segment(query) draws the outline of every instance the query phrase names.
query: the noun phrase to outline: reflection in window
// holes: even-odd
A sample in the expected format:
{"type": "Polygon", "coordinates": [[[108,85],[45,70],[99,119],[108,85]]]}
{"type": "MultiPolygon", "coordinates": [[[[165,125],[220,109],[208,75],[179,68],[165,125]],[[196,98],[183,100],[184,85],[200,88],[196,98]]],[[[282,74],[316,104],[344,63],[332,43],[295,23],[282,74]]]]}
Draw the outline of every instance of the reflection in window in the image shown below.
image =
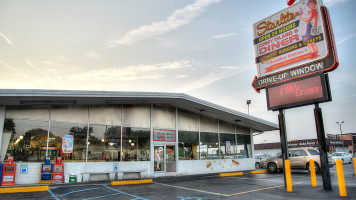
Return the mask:
{"type": "Polygon", "coordinates": [[[122,157],[122,161],[149,161],[150,159],[149,153],[150,151],[150,129],[146,129],[127,127],[123,127],[122,140],[122,151],[123,149],[122,157]]]}
{"type": "Polygon", "coordinates": [[[222,159],[229,159],[235,158],[236,153],[235,142],[235,134],[225,134],[221,133],[220,136],[220,149],[222,153],[222,155],[221,153],[222,159]]]}
{"type": "MultiPolygon", "coordinates": [[[[42,161],[45,159],[47,146],[48,125],[48,121],[33,120],[23,119],[15,119],[5,118],[4,126],[3,139],[2,143],[6,145],[2,147],[1,157],[7,159],[8,156],[13,155],[15,161],[42,161]]],[[[49,155],[55,156],[57,152],[56,153],[55,140],[51,139],[48,147],[49,151],[49,155]]],[[[50,133],[50,137],[52,136],[50,133]]]]}
{"type": "Polygon", "coordinates": [[[119,161],[120,159],[120,152],[119,154],[120,146],[120,127],[109,126],[109,127],[105,125],[90,125],[90,126],[93,131],[89,134],[88,153],[88,161],[119,161]]]}
{"type": "Polygon", "coordinates": [[[179,131],[178,135],[179,153],[179,160],[194,160],[198,159],[197,149],[199,146],[199,132],[189,131],[179,131]]]}
{"type": "Polygon", "coordinates": [[[251,158],[251,144],[250,135],[242,135],[238,134],[236,135],[237,139],[237,158],[251,158]]]}
{"type": "Polygon", "coordinates": [[[219,159],[220,156],[219,156],[221,152],[219,152],[218,134],[217,133],[201,132],[200,139],[201,137],[200,146],[200,155],[202,160],[207,159],[219,159]]]}

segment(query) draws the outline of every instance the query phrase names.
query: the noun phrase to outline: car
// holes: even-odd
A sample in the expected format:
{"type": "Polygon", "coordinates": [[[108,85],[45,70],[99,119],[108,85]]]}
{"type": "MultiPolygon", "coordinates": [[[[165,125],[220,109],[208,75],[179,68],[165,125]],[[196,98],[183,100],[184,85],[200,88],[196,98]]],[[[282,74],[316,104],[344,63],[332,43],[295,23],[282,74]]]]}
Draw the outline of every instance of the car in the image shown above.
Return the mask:
{"type": "MultiPolygon", "coordinates": [[[[309,160],[312,159],[314,160],[315,169],[316,173],[320,173],[320,165],[321,167],[319,152],[315,149],[311,147],[304,147],[306,148],[289,149],[288,152],[291,169],[304,169],[310,171],[310,167],[309,160]]],[[[283,169],[282,155],[281,153],[276,155],[278,155],[278,156],[270,158],[265,161],[265,166],[269,172],[273,173],[283,169]]],[[[331,159],[329,159],[329,167],[332,167],[331,159]]]]}
{"type": "Polygon", "coordinates": [[[347,163],[351,164],[352,162],[352,156],[344,152],[335,152],[331,154],[332,162],[335,163],[336,163],[336,160],[339,159],[343,162],[341,163],[347,163]]]}
{"type": "Polygon", "coordinates": [[[256,169],[263,168],[264,166],[265,160],[272,157],[271,155],[267,154],[256,154],[255,157],[255,167],[256,169]]]}

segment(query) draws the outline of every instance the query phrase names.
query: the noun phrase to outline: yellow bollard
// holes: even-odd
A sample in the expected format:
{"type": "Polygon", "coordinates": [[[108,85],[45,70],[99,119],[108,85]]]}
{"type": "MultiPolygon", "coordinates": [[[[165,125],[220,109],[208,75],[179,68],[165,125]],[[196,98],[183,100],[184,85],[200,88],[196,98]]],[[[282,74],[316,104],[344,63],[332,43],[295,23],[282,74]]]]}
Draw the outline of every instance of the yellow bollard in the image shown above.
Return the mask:
{"type": "Polygon", "coordinates": [[[293,191],[292,186],[292,180],[291,175],[290,162],[289,160],[285,160],[285,174],[286,178],[287,192],[291,192],[293,191]]]}
{"type": "Polygon", "coordinates": [[[355,173],[355,178],[356,176],[356,158],[353,158],[354,167],[355,173]]]}
{"type": "Polygon", "coordinates": [[[315,164],[313,159],[311,159],[309,160],[311,179],[312,187],[317,187],[316,173],[315,170],[315,164]]]}
{"type": "Polygon", "coordinates": [[[343,169],[343,165],[341,160],[339,159],[337,159],[336,162],[336,167],[338,179],[339,189],[340,196],[345,196],[345,197],[347,196],[345,182],[343,169]]]}

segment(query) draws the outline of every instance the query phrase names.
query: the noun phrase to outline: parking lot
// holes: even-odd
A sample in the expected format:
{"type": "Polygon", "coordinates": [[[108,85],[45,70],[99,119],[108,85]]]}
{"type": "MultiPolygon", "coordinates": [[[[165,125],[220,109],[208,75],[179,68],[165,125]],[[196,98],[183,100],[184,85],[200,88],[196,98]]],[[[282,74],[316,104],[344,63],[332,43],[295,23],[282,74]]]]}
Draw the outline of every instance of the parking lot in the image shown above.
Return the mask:
{"type": "MultiPolygon", "coordinates": [[[[246,174],[242,176],[227,177],[221,178],[216,174],[200,176],[169,177],[154,179],[153,183],[147,184],[120,186],[113,186],[108,182],[98,182],[86,184],[70,184],[50,185],[50,191],[25,193],[0,194],[0,199],[53,199],[57,200],[62,199],[104,199],[141,200],[150,199],[154,200],[163,199],[178,199],[176,200],[193,199],[258,199],[339,199],[339,191],[336,171],[336,167],[330,168],[333,191],[327,191],[323,190],[321,175],[317,175],[318,188],[312,188],[309,174],[307,171],[297,170],[292,171],[293,192],[286,192],[284,182],[283,173],[278,173],[272,174],[268,173],[260,174],[246,174]]],[[[344,199],[356,199],[356,179],[354,172],[353,164],[344,164],[344,173],[348,197],[344,199]]]]}

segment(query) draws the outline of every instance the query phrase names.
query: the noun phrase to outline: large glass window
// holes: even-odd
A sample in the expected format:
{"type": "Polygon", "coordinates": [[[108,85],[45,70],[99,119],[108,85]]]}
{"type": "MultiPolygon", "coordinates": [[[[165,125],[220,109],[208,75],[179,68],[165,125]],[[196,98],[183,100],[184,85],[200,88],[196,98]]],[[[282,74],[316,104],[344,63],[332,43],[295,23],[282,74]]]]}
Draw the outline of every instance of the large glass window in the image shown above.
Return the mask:
{"type": "Polygon", "coordinates": [[[251,142],[250,135],[242,135],[238,134],[236,135],[237,139],[237,158],[251,158],[251,142]]]}
{"type": "Polygon", "coordinates": [[[189,131],[178,131],[178,135],[179,153],[179,160],[194,160],[199,159],[197,152],[197,150],[199,147],[199,132],[189,131]]]}
{"type": "MultiPolygon", "coordinates": [[[[3,137],[2,143],[6,145],[2,147],[1,157],[7,159],[8,156],[14,156],[14,161],[41,161],[45,160],[47,148],[48,125],[48,121],[33,120],[23,119],[17,119],[5,118],[3,137]]],[[[49,155],[56,156],[56,144],[54,140],[50,140],[49,146],[48,147],[49,151],[49,155]]]]}
{"type": "Polygon", "coordinates": [[[200,150],[199,148],[201,159],[219,159],[220,152],[219,151],[218,134],[216,133],[205,132],[201,132],[200,135],[200,140],[201,138],[200,145],[200,150]]]}
{"type": "Polygon", "coordinates": [[[90,126],[93,130],[89,133],[88,156],[88,161],[120,161],[121,150],[121,105],[96,105],[94,106],[90,106],[89,114],[90,126]]]}
{"type": "Polygon", "coordinates": [[[122,140],[122,146],[123,152],[122,157],[122,161],[149,161],[150,159],[150,130],[148,129],[135,128],[127,127],[123,127],[122,140]]]}
{"type": "Polygon", "coordinates": [[[221,153],[222,159],[230,159],[235,158],[236,153],[236,149],[235,134],[228,134],[220,133],[220,149],[222,153],[222,155],[221,153]]]}
{"type": "Polygon", "coordinates": [[[51,133],[48,147],[47,149],[47,144],[49,112],[49,106],[7,106],[4,123],[4,127],[2,137],[2,142],[1,161],[7,160],[7,157],[11,155],[14,156],[15,161],[40,161],[44,160],[47,152],[51,155],[56,154],[56,151],[52,151],[55,147],[55,140],[52,140],[52,135],[51,133]]]}
{"type": "Polygon", "coordinates": [[[51,111],[51,122],[50,129],[55,139],[61,138],[62,144],[60,145],[56,145],[61,147],[58,149],[63,160],[86,161],[87,135],[93,134],[93,129],[91,126],[88,131],[87,122],[88,124],[88,106],[79,106],[60,105],[56,106],[52,106],[51,111]]]}

